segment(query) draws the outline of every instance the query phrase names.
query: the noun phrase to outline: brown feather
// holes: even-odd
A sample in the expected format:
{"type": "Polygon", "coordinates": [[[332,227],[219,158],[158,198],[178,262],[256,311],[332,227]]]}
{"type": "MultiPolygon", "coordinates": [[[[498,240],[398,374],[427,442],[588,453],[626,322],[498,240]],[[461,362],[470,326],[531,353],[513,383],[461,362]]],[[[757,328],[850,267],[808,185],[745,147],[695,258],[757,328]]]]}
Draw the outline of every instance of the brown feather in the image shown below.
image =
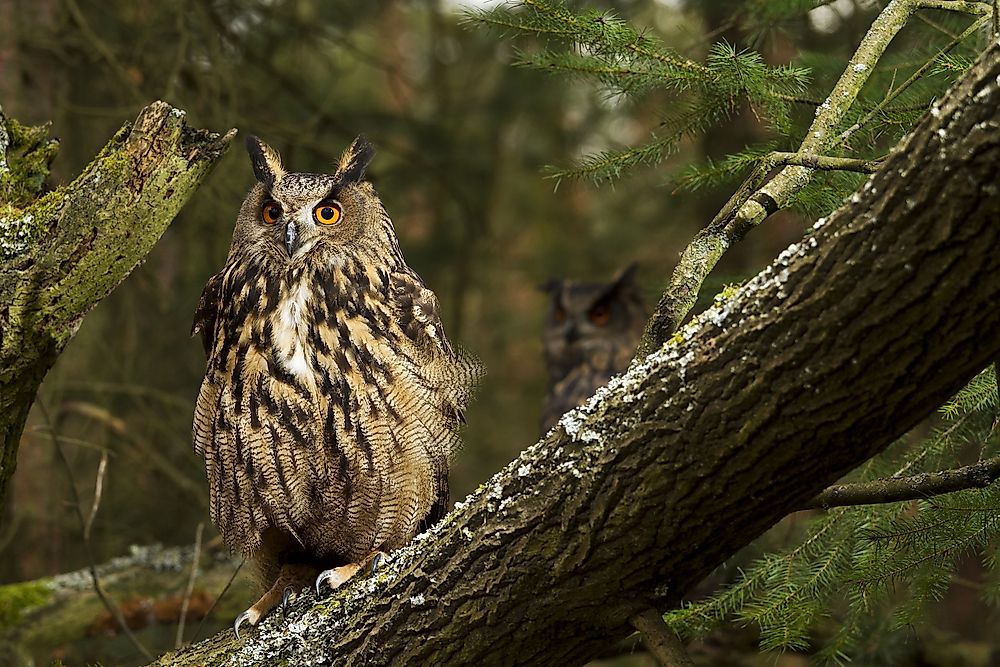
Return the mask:
{"type": "MultiPolygon", "coordinates": [[[[436,297],[404,262],[390,221],[370,183],[347,181],[341,176],[282,172],[266,195],[281,206],[284,218],[270,227],[259,219],[264,186],[255,185],[241,209],[227,263],[207,284],[195,315],[194,332],[202,334],[209,359],[194,414],[193,437],[196,452],[205,458],[213,520],[229,545],[256,560],[265,580],[291,559],[331,565],[355,562],[373,551],[399,548],[448,509],[448,461],[459,445],[458,426],[481,370],[474,358],[453,348],[445,334],[436,297]],[[328,229],[310,222],[312,206],[333,198],[343,207],[343,221],[328,229]],[[289,257],[281,226],[294,218],[299,248],[289,257]]],[[[369,144],[356,142],[342,160],[341,170],[361,175],[372,152],[369,144]]],[[[266,166],[280,165],[278,154],[259,142],[257,160],[266,166]]]]}

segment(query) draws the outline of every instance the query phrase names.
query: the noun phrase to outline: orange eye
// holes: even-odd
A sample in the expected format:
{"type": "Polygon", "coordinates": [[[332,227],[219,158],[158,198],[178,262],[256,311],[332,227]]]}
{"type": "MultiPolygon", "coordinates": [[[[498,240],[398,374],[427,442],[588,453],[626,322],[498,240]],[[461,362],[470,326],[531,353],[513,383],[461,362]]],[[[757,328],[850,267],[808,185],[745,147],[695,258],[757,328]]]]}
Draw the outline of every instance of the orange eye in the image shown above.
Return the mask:
{"type": "Polygon", "coordinates": [[[342,210],[339,203],[332,201],[325,201],[316,206],[313,211],[314,218],[317,223],[324,225],[332,225],[338,223],[342,216],[342,210]]]}
{"type": "Polygon", "coordinates": [[[267,224],[275,224],[281,216],[282,210],[279,204],[271,200],[267,200],[262,204],[261,211],[262,220],[267,224]]]}
{"type": "Polygon", "coordinates": [[[610,320],[610,309],[608,305],[603,303],[599,303],[590,309],[588,316],[590,320],[594,325],[602,327],[608,324],[610,320]]]}

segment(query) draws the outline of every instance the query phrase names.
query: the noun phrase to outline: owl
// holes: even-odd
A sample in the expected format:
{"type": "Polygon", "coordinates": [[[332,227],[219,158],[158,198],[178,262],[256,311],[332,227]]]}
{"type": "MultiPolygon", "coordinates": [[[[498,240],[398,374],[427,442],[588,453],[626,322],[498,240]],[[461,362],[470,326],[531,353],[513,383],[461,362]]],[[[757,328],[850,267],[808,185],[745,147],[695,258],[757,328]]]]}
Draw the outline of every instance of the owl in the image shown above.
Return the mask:
{"type": "Polygon", "coordinates": [[[463,413],[481,371],[475,359],[451,346],[443,329],[438,300],[403,259],[389,214],[364,175],[375,148],[360,136],[344,152],[333,174],[286,172],[277,152],[252,135],[246,143],[256,181],[241,206],[226,264],[205,286],[196,311],[192,334],[200,333],[208,359],[193,418],[193,445],[206,464],[212,520],[226,542],[253,562],[265,593],[233,623],[237,636],[243,622],[252,626],[308,583],[336,587],[441,518],[448,507],[449,458],[458,445],[463,413]]]}
{"type": "Polygon", "coordinates": [[[541,417],[541,430],[543,434],[555,425],[564,413],[580,405],[613,376],[625,370],[633,357],[648,316],[644,300],[634,281],[636,266],[632,264],[616,273],[609,282],[601,283],[552,280],[541,286],[551,297],[543,340],[546,364],[549,376],[549,386],[541,417]]]}

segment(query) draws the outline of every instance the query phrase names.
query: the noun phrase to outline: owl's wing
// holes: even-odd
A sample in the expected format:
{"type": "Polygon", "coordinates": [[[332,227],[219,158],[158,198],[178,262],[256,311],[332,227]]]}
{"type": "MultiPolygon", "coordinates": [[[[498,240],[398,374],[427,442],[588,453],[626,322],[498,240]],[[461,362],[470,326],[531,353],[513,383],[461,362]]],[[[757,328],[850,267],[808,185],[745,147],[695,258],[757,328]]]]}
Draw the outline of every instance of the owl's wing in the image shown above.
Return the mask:
{"type": "Polygon", "coordinates": [[[440,308],[437,298],[433,292],[425,287],[418,277],[414,273],[394,272],[391,276],[391,289],[397,308],[399,323],[405,334],[414,342],[423,345],[429,342],[440,351],[450,355],[453,353],[451,346],[446,337],[440,315],[440,308]]]}
{"type": "Polygon", "coordinates": [[[203,346],[206,356],[210,353],[214,335],[215,325],[218,315],[220,304],[220,293],[224,276],[220,272],[209,279],[202,292],[196,309],[192,326],[191,335],[201,334],[203,346]]]}

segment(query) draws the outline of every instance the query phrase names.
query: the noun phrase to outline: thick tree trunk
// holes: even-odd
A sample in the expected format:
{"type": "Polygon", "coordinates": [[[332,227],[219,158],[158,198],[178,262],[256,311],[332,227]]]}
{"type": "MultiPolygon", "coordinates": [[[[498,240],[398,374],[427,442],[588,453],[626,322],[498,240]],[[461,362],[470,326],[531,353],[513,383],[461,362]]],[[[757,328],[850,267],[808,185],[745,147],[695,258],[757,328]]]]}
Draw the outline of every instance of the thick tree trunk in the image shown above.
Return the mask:
{"type": "Polygon", "coordinates": [[[90,165],[70,185],[36,198],[58,144],[45,139],[45,128],[24,128],[0,114],[0,259],[0,506],[14,468],[18,444],[27,415],[41,381],[78,328],[83,316],[123,280],[147,254],[229,144],[234,131],[221,135],[187,127],[183,112],[159,101],[142,110],[134,124],[128,123],[115,135],[90,165]]]}
{"type": "Polygon", "coordinates": [[[858,193],[727,302],[711,310],[604,390],[460,505],[433,533],[397,553],[387,569],[313,604],[310,594],[284,620],[277,614],[238,643],[228,631],[190,650],[160,658],[160,665],[216,664],[233,655],[232,664],[468,664],[578,664],[632,631],[627,619],[649,605],[662,610],[677,601],[710,571],[789,512],[802,507],[823,488],[881,450],[940,404],[1000,353],[1000,252],[1000,45],[994,44],[858,193]]]}

